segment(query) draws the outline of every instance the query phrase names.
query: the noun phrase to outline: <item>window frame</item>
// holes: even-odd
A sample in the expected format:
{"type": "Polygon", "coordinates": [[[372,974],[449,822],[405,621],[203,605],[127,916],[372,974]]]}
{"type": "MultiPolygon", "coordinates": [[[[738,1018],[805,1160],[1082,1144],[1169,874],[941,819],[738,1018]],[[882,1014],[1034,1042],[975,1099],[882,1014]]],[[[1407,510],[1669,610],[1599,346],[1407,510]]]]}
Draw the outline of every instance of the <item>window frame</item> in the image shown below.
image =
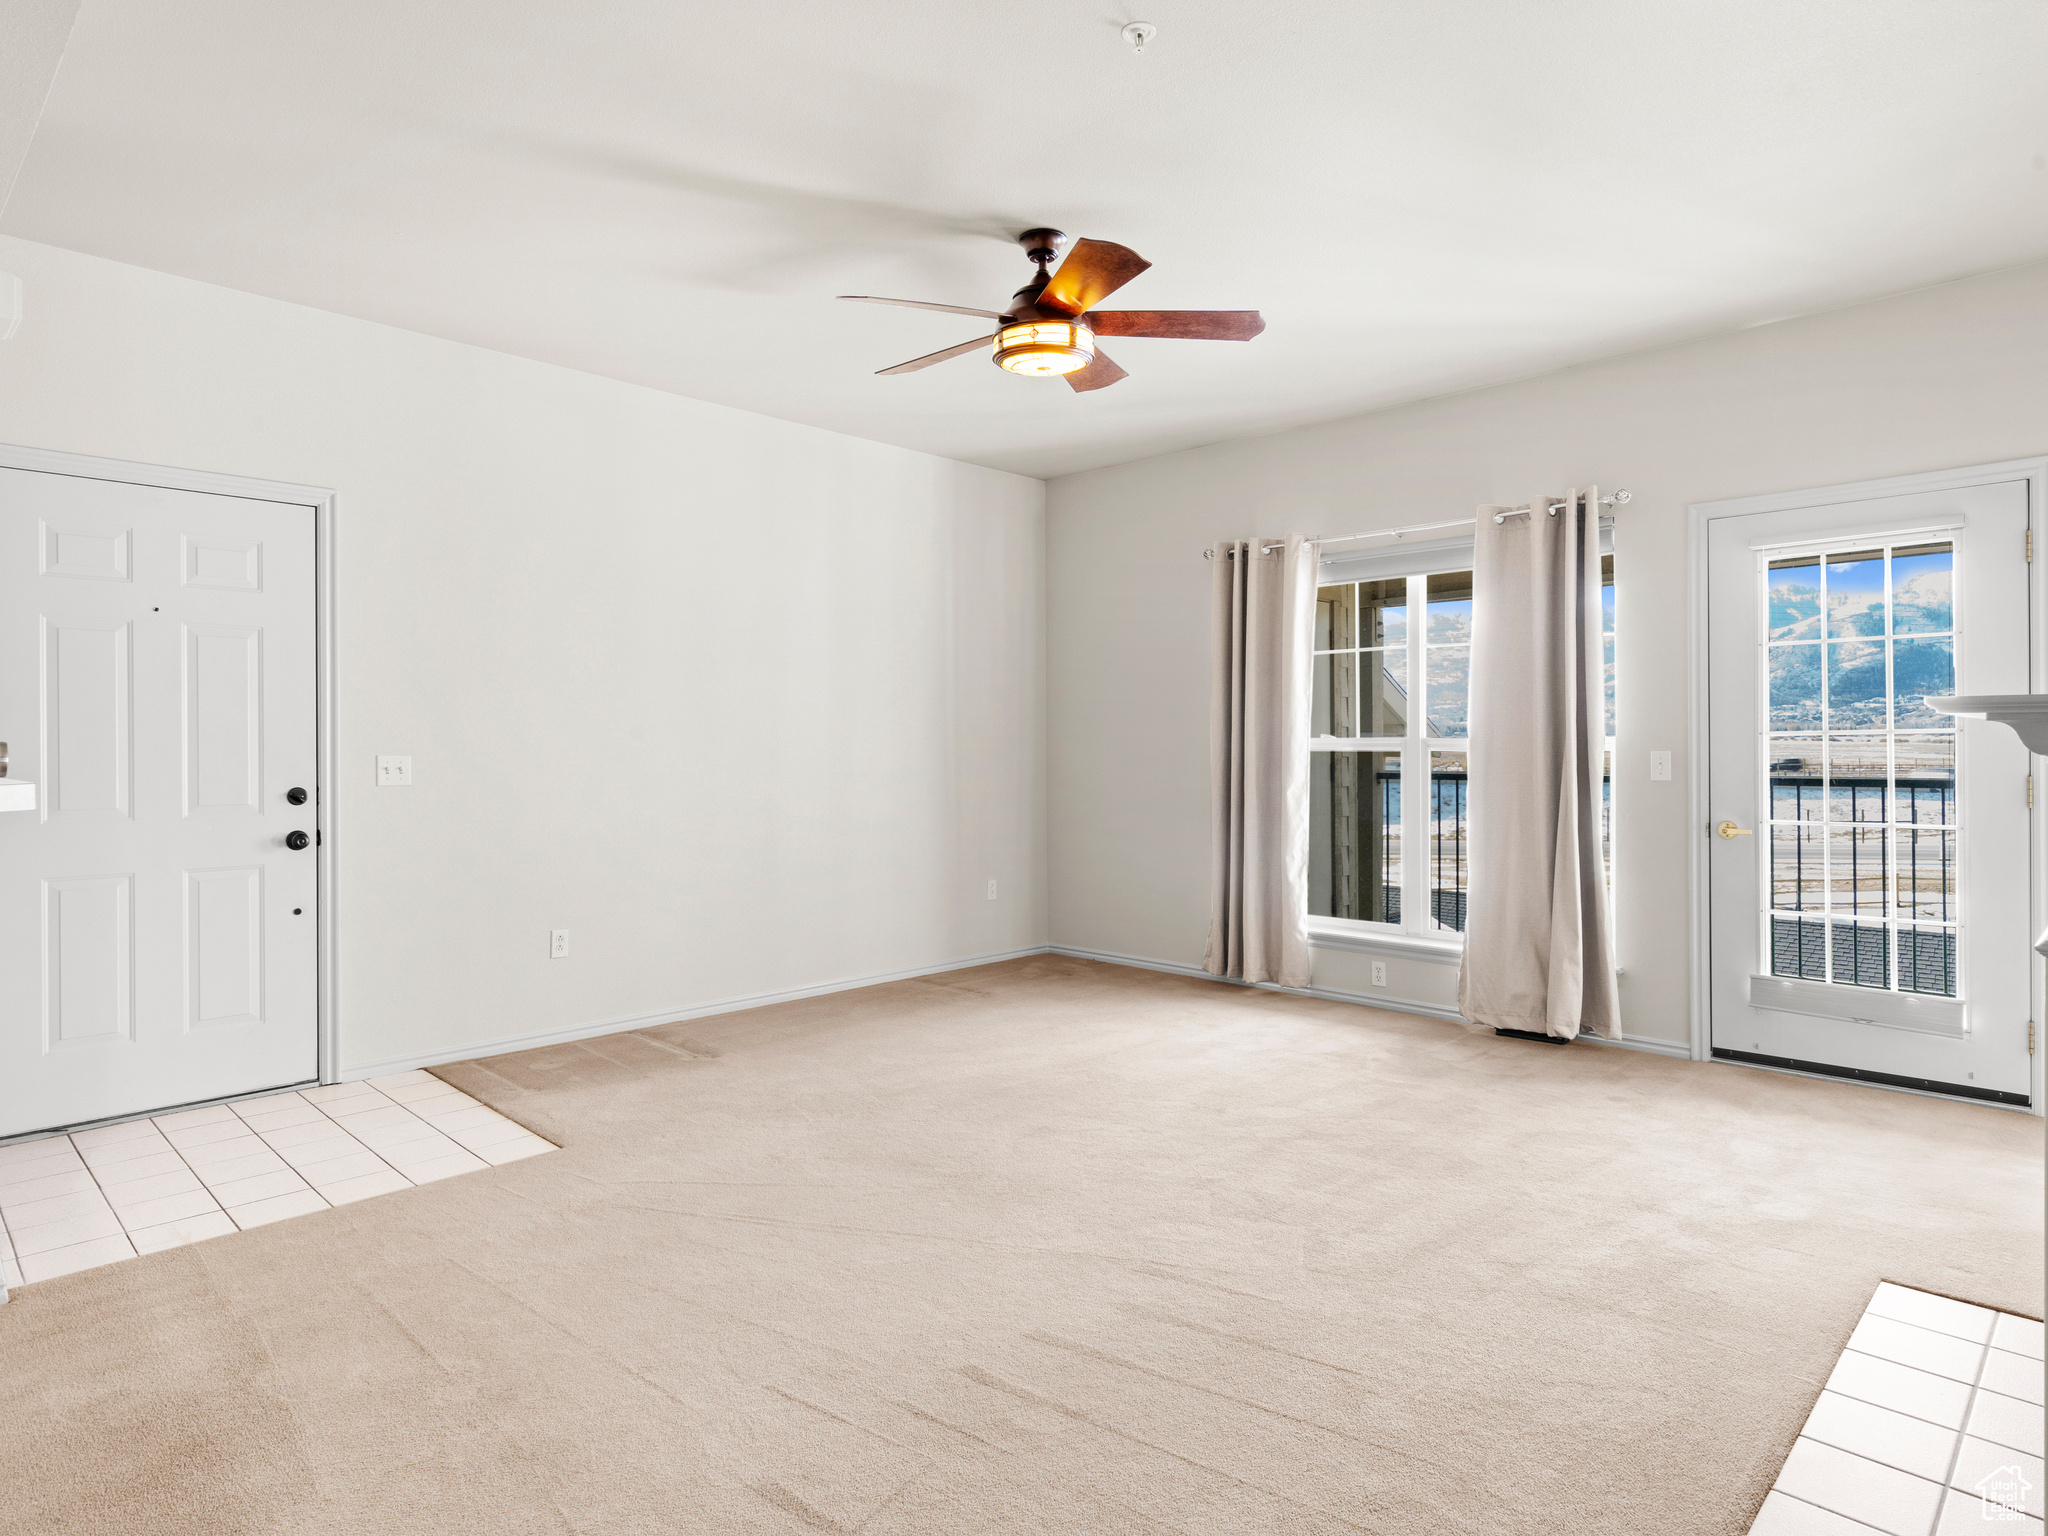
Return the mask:
{"type": "MultiPolygon", "coordinates": [[[[1427,577],[1473,570],[1475,540],[1469,536],[1353,553],[1335,553],[1318,560],[1317,587],[1400,577],[1409,579],[1407,636],[1409,695],[1408,731],[1404,736],[1309,737],[1310,770],[1317,755],[1335,752],[1399,753],[1403,785],[1431,785],[1431,753],[1470,754],[1471,733],[1456,737],[1428,735],[1427,577]]],[[[1463,955],[1464,933],[1436,928],[1430,897],[1429,809],[1433,794],[1429,792],[1402,794],[1402,921],[1396,923],[1307,914],[1311,946],[1450,961],[1463,955]]],[[[1615,837],[1611,792],[1615,737],[1604,738],[1608,762],[1607,832],[1611,891],[1615,837]]],[[[1599,524],[1599,552],[1604,557],[1613,557],[1612,519],[1603,517],[1599,524]]],[[[1603,621],[1603,647],[1619,638],[1603,621]]],[[[1615,713],[1620,709],[1617,667],[1615,713]]]]}

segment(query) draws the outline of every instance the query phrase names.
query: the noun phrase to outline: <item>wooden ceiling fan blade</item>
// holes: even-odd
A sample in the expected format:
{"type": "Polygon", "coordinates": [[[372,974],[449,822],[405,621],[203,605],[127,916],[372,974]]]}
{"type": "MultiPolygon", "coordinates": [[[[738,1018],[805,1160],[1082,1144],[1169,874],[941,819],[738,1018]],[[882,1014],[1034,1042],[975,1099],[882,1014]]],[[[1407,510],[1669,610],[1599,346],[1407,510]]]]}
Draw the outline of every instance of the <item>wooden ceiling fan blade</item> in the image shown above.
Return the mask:
{"type": "Polygon", "coordinates": [[[1249,340],[1262,333],[1266,325],[1258,311],[1099,311],[1088,314],[1087,325],[1098,335],[1192,339],[1249,340]]]}
{"type": "Polygon", "coordinates": [[[1005,318],[1001,313],[981,309],[929,302],[870,296],[842,295],[837,297],[843,300],[954,313],[999,320],[1005,318]]]}
{"type": "Polygon", "coordinates": [[[1107,387],[1127,377],[1127,372],[1098,349],[1092,363],[1077,371],[1064,375],[1066,382],[1075,392],[1086,392],[1107,387]]]}
{"type": "Polygon", "coordinates": [[[981,348],[989,347],[996,337],[992,334],[936,352],[878,371],[878,376],[910,373],[981,348]]]}
{"type": "Polygon", "coordinates": [[[1073,317],[1082,314],[1150,267],[1150,263],[1129,248],[1110,242],[1084,238],[1076,241],[1035,303],[1038,309],[1073,317]]]}

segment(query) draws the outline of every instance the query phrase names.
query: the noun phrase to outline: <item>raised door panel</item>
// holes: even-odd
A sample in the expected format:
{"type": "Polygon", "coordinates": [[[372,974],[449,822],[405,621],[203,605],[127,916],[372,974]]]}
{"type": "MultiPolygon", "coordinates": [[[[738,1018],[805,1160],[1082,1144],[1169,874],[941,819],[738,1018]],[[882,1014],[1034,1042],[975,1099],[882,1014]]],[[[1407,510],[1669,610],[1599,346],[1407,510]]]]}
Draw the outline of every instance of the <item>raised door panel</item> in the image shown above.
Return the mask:
{"type": "Polygon", "coordinates": [[[38,572],[45,576],[108,581],[131,581],[133,565],[133,530],[125,528],[88,528],[38,521],[38,572]]]}
{"type": "Polygon", "coordinates": [[[183,723],[187,748],[186,779],[186,811],[189,816],[255,811],[259,808],[263,732],[262,631],[244,627],[193,625],[185,628],[183,723]]]}
{"type": "Polygon", "coordinates": [[[188,1029],[260,1022],[263,1015],[263,869],[252,867],[187,872],[185,886],[185,928],[188,939],[188,1029]]]}
{"type": "Polygon", "coordinates": [[[43,941],[44,1040],[46,1050],[132,1039],[134,1031],[133,879],[126,875],[45,880],[43,884],[43,941]]]}
{"type": "Polygon", "coordinates": [[[46,744],[44,818],[89,815],[129,816],[132,802],[133,650],[132,624],[112,621],[78,621],[43,618],[43,739],[46,744]]]}
{"type": "Polygon", "coordinates": [[[259,540],[223,534],[203,535],[188,534],[183,537],[182,582],[184,586],[256,593],[262,590],[262,545],[259,540]]]}

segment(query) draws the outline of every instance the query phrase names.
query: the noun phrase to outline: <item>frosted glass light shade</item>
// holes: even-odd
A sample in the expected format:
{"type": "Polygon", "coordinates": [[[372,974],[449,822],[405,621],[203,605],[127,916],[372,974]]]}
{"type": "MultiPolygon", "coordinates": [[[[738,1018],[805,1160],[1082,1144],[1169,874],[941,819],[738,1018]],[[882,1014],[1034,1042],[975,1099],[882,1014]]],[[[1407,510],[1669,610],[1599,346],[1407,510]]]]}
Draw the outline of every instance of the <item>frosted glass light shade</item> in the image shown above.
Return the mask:
{"type": "Polygon", "coordinates": [[[1018,374],[1046,376],[1069,374],[1087,366],[1095,357],[1094,335],[1086,326],[1070,321],[1029,321],[1005,325],[997,335],[993,358],[998,365],[1018,374]]]}

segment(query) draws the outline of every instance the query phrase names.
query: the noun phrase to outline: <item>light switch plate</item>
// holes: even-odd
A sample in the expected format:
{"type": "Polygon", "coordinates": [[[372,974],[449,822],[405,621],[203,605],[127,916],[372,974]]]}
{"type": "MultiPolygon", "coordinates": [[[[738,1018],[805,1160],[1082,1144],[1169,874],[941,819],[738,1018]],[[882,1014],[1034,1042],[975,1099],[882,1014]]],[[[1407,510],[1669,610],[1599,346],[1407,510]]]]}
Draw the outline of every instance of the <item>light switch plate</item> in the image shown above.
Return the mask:
{"type": "Polygon", "coordinates": [[[377,772],[377,784],[384,786],[412,784],[412,764],[409,756],[380,755],[376,758],[377,772]]]}
{"type": "Polygon", "coordinates": [[[1669,781],[1672,777],[1672,754],[1668,751],[1652,751],[1650,755],[1650,780],[1655,781],[1669,781]]]}

